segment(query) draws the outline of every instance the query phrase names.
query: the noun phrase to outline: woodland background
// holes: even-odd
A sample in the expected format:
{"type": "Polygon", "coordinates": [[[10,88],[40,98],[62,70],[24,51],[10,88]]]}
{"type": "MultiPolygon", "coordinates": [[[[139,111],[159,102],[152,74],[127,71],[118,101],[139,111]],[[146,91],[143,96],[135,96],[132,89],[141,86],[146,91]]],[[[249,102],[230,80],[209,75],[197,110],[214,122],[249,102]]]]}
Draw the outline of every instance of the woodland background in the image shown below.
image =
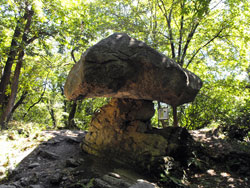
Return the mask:
{"type": "MultiPolygon", "coordinates": [[[[1,127],[6,128],[9,121],[9,128],[14,124],[20,124],[36,126],[44,129],[69,128],[87,129],[92,116],[95,112],[109,100],[105,98],[87,99],[80,101],[67,101],[63,93],[65,80],[72,66],[79,60],[82,53],[88,48],[100,40],[115,32],[124,32],[135,38],[143,41],[156,50],[172,58],[183,67],[193,72],[203,80],[203,86],[194,102],[178,107],[179,125],[191,129],[222,126],[228,128],[235,127],[249,130],[250,120],[250,2],[246,0],[1,0],[0,5],[0,104],[1,127]]],[[[152,120],[153,126],[162,126],[158,122],[157,112],[152,120]]],[[[155,101],[156,111],[159,103],[155,101]]],[[[169,124],[173,121],[171,116],[169,124]]]]}

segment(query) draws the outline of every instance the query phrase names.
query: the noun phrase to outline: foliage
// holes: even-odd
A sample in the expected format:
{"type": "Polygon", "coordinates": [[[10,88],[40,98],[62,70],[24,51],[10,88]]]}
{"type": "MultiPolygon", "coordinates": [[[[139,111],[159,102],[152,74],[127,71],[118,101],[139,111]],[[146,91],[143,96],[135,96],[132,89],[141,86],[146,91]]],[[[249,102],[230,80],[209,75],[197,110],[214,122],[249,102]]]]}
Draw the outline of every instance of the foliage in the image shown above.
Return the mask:
{"type": "Polygon", "coordinates": [[[108,103],[109,99],[110,98],[96,98],[94,99],[86,99],[82,101],[79,101],[79,103],[75,117],[76,124],[78,128],[86,130],[87,128],[88,130],[88,126],[91,121],[92,117],[94,114],[99,112],[100,107],[101,107],[108,103]]]}
{"type": "Polygon", "coordinates": [[[216,122],[222,124],[229,126],[236,125],[239,127],[245,126],[245,127],[249,126],[248,113],[249,115],[249,97],[247,89],[245,87],[246,83],[242,81],[238,80],[234,80],[234,78],[226,78],[228,79],[219,80],[209,83],[205,83],[202,89],[196,98],[194,102],[186,106],[182,119],[182,124],[186,127],[190,129],[204,128],[216,122]]]}
{"type": "MultiPolygon", "coordinates": [[[[229,0],[222,1],[210,0],[175,0],[171,1],[163,0],[140,1],[132,0],[98,0],[89,1],[85,0],[79,1],[65,0],[35,1],[5,0],[0,2],[0,76],[3,77],[3,72],[11,50],[22,48],[25,53],[19,81],[19,86],[12,116],[12,120],[45,124],[47,128],[63,128],[69,126],[69,118],[74,109],[74,102],[67,101],[63,93],[64,83],[70,69],[80,58],[82,52],[99,40],[114,32],[125,32],[132,36],[144,41],[152,47],[172,58],[182,66],[187,68],[202,78],[204,84],[195,101],[178,108],[180,125],[192,129],[202,128],[215,123],[227,126],[249,127],[249,81],[247,77],[249,73],[249,29],[248,25],[250,18],[249,1],[229,0]],[[34,12],[29,30],[25,34],[25,3],[29,4],[34,12]],[[32,39],[28,45],[22,45],[22,37],[27,34],[28,39],[32,39]],[[15,36],[15,30],[19,26],[21,34],[15,36]],[[13,40],[17,41],[16,45],[12,45],[13,40]]],[[[78,101],[73,119],[76,128],[87,129],[92,116],[108,100],[101,98],[78,101]]],[[[13,80],[14,71],[17,64],[14,58],[9,82],[5,92],[5,101],[7,101],[11,93],[10,85],[13,80]]],[[[152,119],[153,126],[158,126],[157,112],[152,119]]],[[[6,104],[1,101],[0,115],[6,104]]],[[[172,116],[169,121],[172,125],[172,116]]]]}

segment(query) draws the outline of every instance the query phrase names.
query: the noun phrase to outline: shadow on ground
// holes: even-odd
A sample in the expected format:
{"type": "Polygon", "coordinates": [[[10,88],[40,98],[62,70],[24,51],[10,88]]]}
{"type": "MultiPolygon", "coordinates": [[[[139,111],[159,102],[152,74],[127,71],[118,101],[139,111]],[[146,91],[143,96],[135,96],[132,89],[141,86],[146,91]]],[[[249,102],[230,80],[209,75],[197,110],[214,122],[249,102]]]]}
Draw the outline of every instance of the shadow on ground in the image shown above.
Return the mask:
{"type": "Polygon", "coordinates": [[[60,188],[76,188],[93,187],[97,188],[120,187],[135,187],[139,186],[156,187],[153,183],[147,182],[145,177],[138,174],[131,169],[125,168],[109,161],[103,160],[83,152],[80,148],[80,144],[85,134],[83,131],[75,131],[64,130],[60,131],[46,131],[45,134],[53,137],[51,139],[42,143],[20,162],[17,168],[11,171],[7,179],[1,182],[0,188],[60,188]]]}
{"type": "MultiPolygon", "coordinates": [[[[0,183],[0,188],[91,188],[149,188],[160,187],[153,183],[151,177],[143,175],[135,169],[116,164],[112,160],[106,161],[88,154],[82,151],[80,144],[85,135],[84,131],[76,131],[62,130],[60,131],[47,131],[43,134],[53,137],[50,140],[43,142],[26,157],[20,163],[17,168],[11,171],[8,178],[0,183]]],[[[249,166],[249,154],[239,151],[239,146],[225,141],[205,131],[194,131],[190,133],[196,141],[204,145],[205,153],[209,159],[209,164],[204,161],[198,161],[202,166],[200,171],[192,171],[192,169],[187,170],[186,178],[188,183],[186,185],[176,186],[174,187],[207,188],[216,187],[220,188],[225,187],[246,188],[250,187],[249,166]]]]}

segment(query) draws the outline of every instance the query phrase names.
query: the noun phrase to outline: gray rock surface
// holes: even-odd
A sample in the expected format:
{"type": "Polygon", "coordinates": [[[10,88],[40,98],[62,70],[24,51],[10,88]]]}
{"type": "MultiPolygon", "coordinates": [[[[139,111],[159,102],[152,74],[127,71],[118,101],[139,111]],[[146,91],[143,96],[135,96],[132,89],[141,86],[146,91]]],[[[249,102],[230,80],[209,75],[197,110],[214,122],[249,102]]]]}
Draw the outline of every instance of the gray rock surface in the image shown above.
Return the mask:
{"type": "Polygon", "coordinates": [[[195,97],[202,85],[202,81],[194,74],[182,68],[173,60],[158,52],[147,45],[143,42],[134,39],[123,33],[115,33],[87,50],[82,56],[79,62],[73,67],[68,76],[65,86],[65,95],[70,100],[75,99],[99,97],[108,97],[125,98],[151,100],[156,100],[167,103],[171,105],[177,106],[181,104],[193,101],[195,97]]]}
{"type": "Polygon", "coordinates": [[[144,180],[141,180],[131,186],[128,188],[156,188],[158,187],[154,184],[144,180]]]}
{"type": "Polygon", "coordinates": [[[0,188],[16,188],[16,186],[9,185],[3,184],[4,185],[0,185],[0,188]]]}
{"type": "Polygon", "coordinates": [[[30,187],[28,188],[45,188],[41,185],[30,185],[30,187]]]}

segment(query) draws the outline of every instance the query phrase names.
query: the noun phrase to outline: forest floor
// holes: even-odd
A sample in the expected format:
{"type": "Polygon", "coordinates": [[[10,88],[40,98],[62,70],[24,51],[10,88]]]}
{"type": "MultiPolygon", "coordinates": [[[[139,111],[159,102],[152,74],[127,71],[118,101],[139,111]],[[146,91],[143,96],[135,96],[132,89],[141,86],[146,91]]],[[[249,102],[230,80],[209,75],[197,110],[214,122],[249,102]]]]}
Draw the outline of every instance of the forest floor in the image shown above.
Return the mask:
{"type": "Polygon", "coordinates": [[[250,187],[250,144],[249,140],[242,142],[235,140],[226,139],[224,134],[220,134],[216,133],[213,129],[202,129],[200,130],[190,131],[192,137],[204,147],[207,154],[210,158],[210,163],[205,165],[204,166],[202,172],[198,172],[191,175],[189,177],[191,187],[208,188],[214,187],[223,188],[246,188],[250,187]]]}
{"type": "MultiPolygon", "coordinates": [[[[151,178],[142,175],[136,172],[132,169],[124,168],[123,166],[113,165],[109,162],[97,158],[89,155],[80,149],[80,144],[86,132],[80,131],[61,130],[55,131],[43,131],[33,134],[24,134],[23,130],[17,130],[12,132],[0,133],[0,177],[4,178],[0,184],[0,188],[20,188],[24,187],[31,188],[55,188],[59,187],[72,188],[88,188],[92,187],[97,188],[127,187],[136,188],[143,187],[147,188],[160,187],[153,183],[151,178]],[[8,178],[4,177],[8,174],[8,178]]],[[[211,129],[190,131],[195,141],[199,142],[205,148],[206,152],[212,159],[212,163],[206,164],[206,161],[199,161],[202,170],[198,171],[187,171],[186,178],[186,187],[195,188],[209,188],[214,187],[223,188],[227,187],[244,188],[250,188],[249,164],[250,148],[250,143],[224,139],[223,135],[217,134],[211,129]]]]}

